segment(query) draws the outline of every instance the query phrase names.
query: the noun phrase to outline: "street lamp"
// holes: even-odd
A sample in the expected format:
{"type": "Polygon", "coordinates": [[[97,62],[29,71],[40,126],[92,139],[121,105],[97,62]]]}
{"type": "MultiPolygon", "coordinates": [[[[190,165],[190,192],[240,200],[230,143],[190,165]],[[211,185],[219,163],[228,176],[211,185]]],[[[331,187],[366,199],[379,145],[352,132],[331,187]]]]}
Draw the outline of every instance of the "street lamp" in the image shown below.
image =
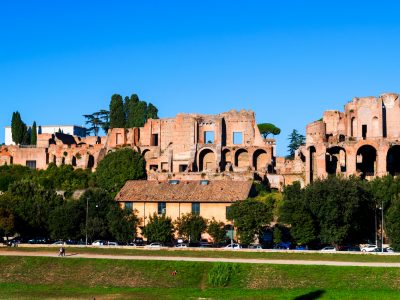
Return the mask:
{"type": "Polygon", "coordinates": [[[383,202],[382,200],[381,213],[381,251],[383,254],[383,246],[384,240],[383,233],[384,219],[383,206],[383,202]]]}
{"type": "Polygon", "coordinates": [[[85,239],[85,246],[87,246],[88,242],[88,233],[87,229],[88,223],[88,207],[89,197],[87,197],[86,202],[86,214],[85,235],[86,236],[85,239]]]}
{"type": "Polygon", "coordinates": [[[232,225],[231,229],[232,227],[231,232],[231,247],[233,250],[233,242],[234,228],[234,219],[232,219],[232,225]]]}

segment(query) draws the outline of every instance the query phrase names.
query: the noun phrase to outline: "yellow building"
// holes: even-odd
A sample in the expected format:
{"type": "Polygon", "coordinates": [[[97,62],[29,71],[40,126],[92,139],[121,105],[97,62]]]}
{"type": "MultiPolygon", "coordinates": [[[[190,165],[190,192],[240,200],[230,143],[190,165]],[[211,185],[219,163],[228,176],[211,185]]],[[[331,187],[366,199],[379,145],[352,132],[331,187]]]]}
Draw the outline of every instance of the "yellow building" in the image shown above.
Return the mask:
{"type": "Polygon", "coordinates": [[[162,182],[141,180],[136,181],[132,180],[127,182],[121,190],[116,196],[115,200],[119,203],[121,207],[126,209],[135,210],[140,220],[140,227],[145,226],[149,216],[155,213],[160,215],[164,214],[172,219],[173,221],[183,214],[192,213],[198,214],[209,220],[214,219],[230,224],[226,219],[227,209],[233,202],[248,199],[252,193],[252,181],[236,181],[230,180],[226,181],[218,180],[213,181],[205,180],[188,181],[172,180],[162,182]]]}

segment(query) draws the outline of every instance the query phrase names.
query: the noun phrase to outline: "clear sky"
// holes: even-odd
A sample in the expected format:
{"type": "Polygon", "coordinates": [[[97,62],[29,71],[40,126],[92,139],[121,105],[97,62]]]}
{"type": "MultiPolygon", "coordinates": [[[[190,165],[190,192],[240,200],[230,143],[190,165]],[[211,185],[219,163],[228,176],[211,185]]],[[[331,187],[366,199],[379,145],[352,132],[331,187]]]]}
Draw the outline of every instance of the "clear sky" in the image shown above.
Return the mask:
{"type": "MultiPolygon", "coordinates": [[[[342,109],[346,102],[357,96],[376,96],[385,92],[400,92],[400,4],[396,1],[193,1],[15,1],[1,1],[0,8],[0,126],[10,125],[12,111],[20,111],[24,122],[30,125],[35,120],[39,124],[84,124],[83,115],[108,107],[110,97],[115,92],[126,96],[136,92],[141,99],[152,103],[158,107],[160,117],[171,117],[180,112],[217,113],[235,109],[250,109],[255,110],[258,122],[272,122],[283,130],[277,138],[279,155],[286,155],[287,135],[295,128],[304,133],[306,124],[320,118],[325,109],[342,109]]],[[[0,143],[4,142],[4,129],[0,133],[0,143]]]]}

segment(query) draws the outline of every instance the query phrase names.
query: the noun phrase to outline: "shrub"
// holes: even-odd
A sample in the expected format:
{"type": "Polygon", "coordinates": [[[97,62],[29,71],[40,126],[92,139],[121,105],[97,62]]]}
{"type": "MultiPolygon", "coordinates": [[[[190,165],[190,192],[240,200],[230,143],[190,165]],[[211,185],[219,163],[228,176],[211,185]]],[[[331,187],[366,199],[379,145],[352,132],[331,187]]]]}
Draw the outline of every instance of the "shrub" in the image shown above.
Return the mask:
{"type": "Polygon", "coordinates": [[[214,287],[224,287],[228,285],[233,275],[234,276],[238,271],[239,267],[237,264],[225,263],[217,263],[215,264],[214,264],[208,275],[208,284],[214,287]]]}

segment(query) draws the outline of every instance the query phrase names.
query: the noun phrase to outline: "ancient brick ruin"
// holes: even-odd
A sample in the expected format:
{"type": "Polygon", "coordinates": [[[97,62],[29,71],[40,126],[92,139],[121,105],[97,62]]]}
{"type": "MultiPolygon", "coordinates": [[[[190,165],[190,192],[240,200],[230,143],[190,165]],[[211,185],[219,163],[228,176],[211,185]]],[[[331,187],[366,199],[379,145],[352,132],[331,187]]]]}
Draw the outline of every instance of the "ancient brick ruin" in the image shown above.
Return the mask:
{"type": "Polygon", "coordinates": [[[398,94],[389,93],[376,97],[355,98],[344,106],[344,112],[334,111],[325,111],[322,120],[311,123],[307,126],[306,145],[300,148],[299,155],[305,157],[306,183],[310,183],[317,178],[324,178],[331,174],[340,174],[344,176],[355,175],[366,179],[370,179],[376,176],[383,176],[387,174],[396,175],[400,174],[400,103],[398,94]]]}
{"type": "Polygon", "coordinates": [[[245,110],[239,111],[234,110],[217,115],[179,114],[174,118],[149,119],[142,128],[112,128],[105,137],[90,137],[82,138],[59,133],[53,134],[38,134],[37,147],[9,146],[2,146],[0,154],[0,164],[20,164],[44,170],[51,161],[57,165],[70,164],[78,168],[96,168],[98,162],[109,152],[122,147],[131,147],[141,153],[145,157],[149,180],[157,180],[161,181],[169,179],[196,180],[204,179],[221,180],[247,180],[256,179],[267,182],[274,188],[280,189],[285,183],[285,175],[289,182],[300,179],[302,182],[303,167],[300,163],[296,168],[294,163],[275,157],[275,139],[263,139],[258,129],[254,112],[245,110]]]}

